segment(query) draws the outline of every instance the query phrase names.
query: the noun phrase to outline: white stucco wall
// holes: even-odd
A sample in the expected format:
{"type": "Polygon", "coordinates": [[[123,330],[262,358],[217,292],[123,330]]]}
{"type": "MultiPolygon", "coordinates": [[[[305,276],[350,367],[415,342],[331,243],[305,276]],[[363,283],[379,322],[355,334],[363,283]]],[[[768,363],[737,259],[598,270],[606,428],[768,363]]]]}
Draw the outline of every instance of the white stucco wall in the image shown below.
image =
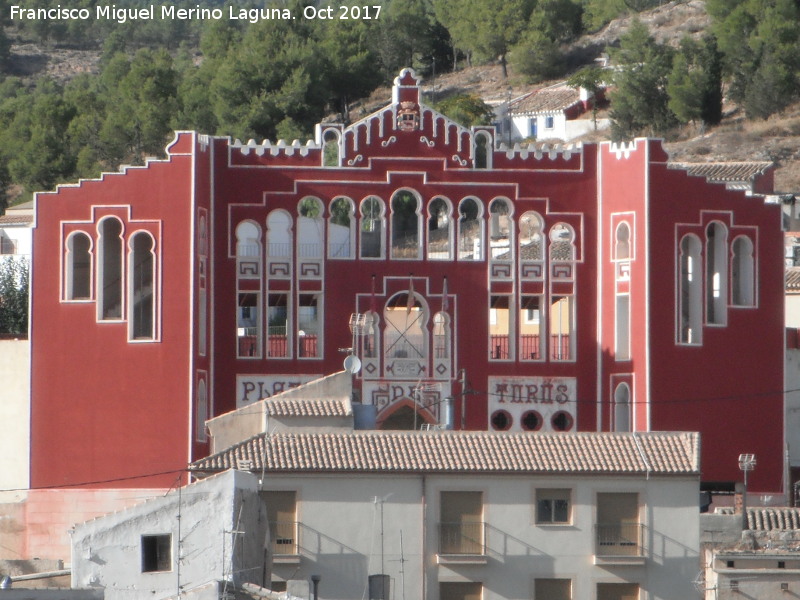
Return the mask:
{"type": "Polygon", "coordinates": [[[699,570],[698,479],[672,478],[573,477],[406,475],[267,475],[264,488],[296,491],[300,559],[283,564],[277,556],[273,565],[273,579],[307,579],[312,574],[321,574],[320,595],[327,600],[361,598],[369,575],[383,572],[391,576],[392,598],[438,600],[440,582],[475,581],[483,583],[483,600],[532,598],[535,578],[571,578],[573,598],[594,598],[598,582],[637,582],[649,600],[697,597],[691,582],[699,570]],[[641,506],[641,519],[646,525],[647,560],[642,565],[612,566],[594,564],[595,499],[599,492],[638,492],[641,506]],[[440,564],[437,554],[441,491],[481,491],[483,496],[487,551],[485,559],[440,564]],[[536,525],[534,512],[536,488],[568,488],[572,490],[572,522],[567,525],[536,525]]]}
{"type": "Polygon", "coordinates": [[[76,526],[72,538],[72,587],[77,588],[105,588],[105,600],[123,600],[137,597],[157,600],[176,595],[178,588],[191,589],[218,579],[232,578],[237,581],[261,583],[264,567],[264,545],[267,530],[265,508],[258,495],[258,479],[253,475],[236,471],[227,472],[171,492],[126,510],[111,514],[76,526]],[[142,573],[142,536],[170,534],[172,541],[172,567],[169,571],[142,573]]]}
{"type": "MultiPolygon", "coordinates": [[[[554,127],[549,129],[545,127],[546,115],[526,116],[514,116],[511,121],[511,143],[531,137],[531,122],[535,120],[537,125],[535,137],[537,141],[554,140],[570,141],[595,130],[594,123],[590,116],[585,116],[579,119],[567,120],[563,113],[556,113],[552,115],[554,119],[554,127]]],[[[598,119],[597,130],[603,130],[610,127],[611,119],[598,119]]]]}
{"type": "MultiPolygon", "coordinates": [[[[307,429],[318,431],[323,430],[353,430],[353,415],[338,417],[299,416],[276,417],[268,415],[268,405],[271,399],[265,399],[247,405],[236,410],[206,421],[212,440],[212,452],[222,450],[262,432],[291,430],[295,432],[307,429]]],[[[273,397],[285,400],[316,400],[339,401],[349,406],[352,393],[352,374],[343,371],[305,383],[273,397]]]]}
{"type": "Polygon", "coordinates": [[[14,242],[16,252],[15,255],[20,256],[30,257],[32,245],[32,231],[31,227],[25,225],[13,226],[4,226],[0,225],[0,237],[3,237],[14,242]]]}
{"type": "Polygon", "coordinates": [[[0,420],[3,424],[0,436],[0,454],[3,458],[3,464],[0,470],[0,490],[25,489],[29,486],[30,411],[30,341],[17,339],[5,340],[0,339],[0,403],[0,420]]]}

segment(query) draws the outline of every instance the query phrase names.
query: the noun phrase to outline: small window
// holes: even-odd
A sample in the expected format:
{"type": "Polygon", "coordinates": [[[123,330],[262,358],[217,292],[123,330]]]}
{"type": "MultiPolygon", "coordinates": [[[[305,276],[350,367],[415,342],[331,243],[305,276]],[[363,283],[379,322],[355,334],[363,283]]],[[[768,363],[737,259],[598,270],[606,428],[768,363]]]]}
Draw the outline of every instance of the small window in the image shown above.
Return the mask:
{"type": "Polygon", "coordinates": [[[482,584],[479,582],[441,582],[439,592],[440,600],[481,600],[482,596],[482,584]]]}
{"type": "Polygon", "coordinates": [[[158,572],[171,571],[172,566],[171,551],[171,534],[161,534],[159,535],[143,535],[141,538],[142,560],[142,572],[158,572]]]}
{"type": "Polygon", "coordinates": [[[726,562],[726,568],[735,568],[735,561],[731,560],[727,561],[726,562]]]}
{"type": "Polygon", "coordinates": [[[553,129],[554,127],[554,117],[552,116],[546,116],[544,120],[544,125],[545,129],[553,129]]]}
{"type": "Polygon", "coordinates": [[[785,569],[786,567],[785,561],[778,561],[778,568],[781,569],[785,569]]]}
{"type": "Polygon", "coordinates": [[[489,358],[492,360],[508,360],[511,356],[511,352],[509,336],[511,330],[510,297],[503,295],[491,296],[488,318],[489,322],[489,358]]]}
{"type": "Polygon", "coordinates": [[[535,600],[571,600],[571,580],[567,579],[536,578],[534,581],[534,596],[535,600]]]}
{"type": "Polygon", "coordinates": [[[570,501],[571,491],[568,489],[536,489],[536,522],[539,524],[561,524],[570,522],[570,501]]]}

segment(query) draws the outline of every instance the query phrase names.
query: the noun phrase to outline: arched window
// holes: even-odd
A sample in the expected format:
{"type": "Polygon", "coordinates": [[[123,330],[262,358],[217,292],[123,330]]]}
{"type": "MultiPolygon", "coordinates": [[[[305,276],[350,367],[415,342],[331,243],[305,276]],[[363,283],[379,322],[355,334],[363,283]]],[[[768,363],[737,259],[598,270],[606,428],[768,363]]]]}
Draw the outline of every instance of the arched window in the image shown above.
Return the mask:
{"type": "Polygon", "coordinates": [[[427,246],[428,258],[434,260],[452,260],[452,218],[450,205],[444,198],[435,198],[428,204],[428,233],[427,246]]]}
{"type": "Polygon", "coordinates": [[[574,240],[575,237],[573,229],[568,225],[564,223],[557,223],[550,229],[550,243],[549,252],[551,261],[574,261],[576,254],[574,240]]]}
{"type": "Polygon", "coordinates": [[[631,432],[631,415],[630,388],[627,383],[621,383],[616,386],[614,393],[614,431],[621,432],[631,432]]]}
{"type": "Polygon", "coordinates": [[[87,233],[77,232],[70,235],[67,241],[66,271],[65,278],[67,300],[85,300],[91,298],[91,268],[92,260],[91,253],[92,241],[87,233]]]}
{"type": "Polygon", "coordinates": [[[434,315],[433,324],[434,358],[441,359],[445,359],[450,358],[451,349],[450,334],[450,316],[444,312],[439,312],[434,315]]]}
{"type": "Polygon", "coordinates": [[[111,217],[102,219],[99,225],[99,253],[98,286],[99,316],[101,320],[117,320],[122,319],[123,283],[122,277],[123,265],[123,255],[122,224],[118,219],[111,217]]]}
{"type": "Polygon", "coordinates": [[[354,207],[352,200],[345,197],[340,197],[333,200],[330,205],[330,213],[328,227],[328,257],[336,259],[348,259],[354,257],[355,230],[354,207]]]}
{"type": "Polygon", "coordinates": [[[391,297],[384,308],[384,354],[387,359],[406,359],[423,360],[427,359],[427,352],[426,327],[428,319],[427,307],[417,294],[411,295],[407,292],[401,292],[391,297]]]}
{"type": "Polygon", "coordinates": [[[616,232],[616,239],[614,255],[614,260],[626,260],[630,258],[630,229],[627,223],[623,222],[618,225],[616,232]]]}
{"type": "Polygon", "coordinates": [[[744,236],[740,236],[734,239],[732,250],[733,254],[732,273],[731,272],[732,280],[731,284],[732,290],[732,303],[736,306],[755,306],[754,295],[754,267],[753,244],[749,237],[744,236]]]}
{"type": "Polygon", "coordinates": [[[491,145],[490,138],[488,134],[484,132],[475,133],[475,169],[484,169],[491,168],[491,153],[490,155],[491,145]]]}
{"type": "Polygon", "coordinates": [[[133,235],[130,242],[130,265],[129,270],[131,278],[130,286],[129,319],[132,339],[155,339],[155,242],[148,232],[140,232],[133,235]]]}
{"type": "Polygon", "coordinates": [[[512,211],[510,201],[504,198],[495,198],[490,205],[490,236],[491,258],[495,260],[509,261],[513,259],[512,230],[512,211]]]}
{"type": "Polygon", "coordinates": [[[303,259],[319,259],[323,258],[324,235],[323,205],[319,199],[312,197],[304,197],[298,205],[298,221],[297,230],[298,258],[303,259]]]}
{"type": "Polygon", "coordinates": [[[701,344],[702,301],[701,282],[701,241],[694,235],[690,234],[683,237],[680,244],[679,303],[679,331],[678,340],[683,343],[696,344],[701,344]]]}
{"type": "Polygon", "coordinates": [[[195,439],[200,442],[207,442],[206,423],[209,417],[207,390],[205,379],[200,379],[197,387],[196,410],[195,439]]]}
{"type": "Polygon", "coordinates": [[[379,198],[375,196],[369,196],[363,200],[360,207],[361,216],[360,229],[360,258],[385,258],[385,238],[384,234],[385,208],[383,201],[379,198]]]}
{"type": "MultiPolygon", "coordinates": [[[[237,286],[236,326],[237,358],[260,358],[262,354],[261,313],[261,292],[249,289],[243,289],[239,282],[249,279],[260,279],[262,270],[262,259],[261,228],[255,223],[251,221],[242,221],[237,225],[236,232],[237,286]]],[[[204,339],[206,335],[204,329],[201,333],[204,339]]],[[[201,307],[201,311],[205,312],[206,308],[201,307]]],[[[206,299],[203,304],[207,303],[206,299]]]]}
{"type": "Polygon", "coordinates": [[[706,232],[706,319],[709,324],[726,324],[727,293],[727,230],[724,225],[718,222],[709,223],[706,232]]]}
{"type": "Polygon", "coordinates": [[[519,245],[520,259],[525,260],[540,261],[543,257],[543,250],[542,235],[543,223],[542,219],[538,213],[531,211],[527,211],[521,216],[519,222],[519,245]]]}
{"type": "Polygon", "coordinates": [[[243,278],[260,278],[261,274],[261,231],[258,225],[250,221],[243,221],[236,227],[236,247],[237,269],[238,277],[243,278]]]}
{"type": "Polygon", "coordinates": [[[420,240],[420,202],[416,195],[406,190],[400,190],[392,196],[391,207],[391,236],[392,240],[391,247],[391,257],[402,259],[416,259],[420,258],[421,245],[420,240]]]}
{"type": "MultiPolygon", "coordinates": [[[[267,257],[271,264],[278,263],[282,265],[288,265],[284,269],[287,269],[293,255],[292,250],[293,234],[292,236],[292,219],[288,212],[281,210],[275,210],[270,212],[267,218],[267,257]]],[[[287,272],[283,274],[288,277],[289,273],[287,272]]],[[[275,275],[271,271],[270,276],[275,275]]]]}
{"type": "Polygon", "coordinates": [[[336,130],[328,129],[323,133],[323,166],[328,167],[336,167],[341,165],[340,161],[339,134],[336,130]]]}
{"type": "Polygon", "coordinates": [[[459,206],[458,239],[458,260],[479,261],[483,259],[483,225],[482,220],[483,212],[482,205],[477,199],[468,197],[462,200],[459,206]]]}

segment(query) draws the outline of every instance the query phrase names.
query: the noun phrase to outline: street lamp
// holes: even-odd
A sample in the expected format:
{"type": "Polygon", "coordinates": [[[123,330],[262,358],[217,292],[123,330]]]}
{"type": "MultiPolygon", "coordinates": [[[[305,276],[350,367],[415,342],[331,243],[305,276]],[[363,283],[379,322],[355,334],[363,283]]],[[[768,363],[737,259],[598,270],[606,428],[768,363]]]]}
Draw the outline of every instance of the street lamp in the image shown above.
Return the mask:
{"type": "Polygon", "coordinates": [[[738,460],[739,468],[744,474],[744,490],[742,498],[743,530],[749,529],[747,514],[747,500],[748,472],[754,470],[756,465],[756,458],[754,454],[740,454],[738,460]]]}

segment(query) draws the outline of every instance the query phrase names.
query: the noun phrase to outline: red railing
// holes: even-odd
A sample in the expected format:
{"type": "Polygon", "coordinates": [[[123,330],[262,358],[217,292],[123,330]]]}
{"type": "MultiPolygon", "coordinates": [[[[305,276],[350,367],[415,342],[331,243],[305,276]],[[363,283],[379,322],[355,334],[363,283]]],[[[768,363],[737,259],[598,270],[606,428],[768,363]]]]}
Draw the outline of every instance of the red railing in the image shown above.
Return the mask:
{"type": "MultiPolygon", "coordinates": [[[[571,337],[567,335],[550,335],[550,360],[570,360],[572,356],[571,337]]],[[[533,334],[520,335],[520,360],[538,360],[541,356],[540,336],[533,334]]],[[[505,360],[509,358],[509,336],[496,334],[490,336],[490,342],[489,355],[492,360],[505,360]]]]}
{"type": "MultiPolygon", "coordinates": [[[[268,356],[272,358],[288,358],[288,339],[286,335],[268,335],[268,356]]],[[[254,335],[249,336],[243,336],[238,338],[238,357],[259,357],[258,337],[254,335]]],[[[299,336],[298,349],[300,357],[319,357],[318,336],[314,335],[299,336]]]]}

